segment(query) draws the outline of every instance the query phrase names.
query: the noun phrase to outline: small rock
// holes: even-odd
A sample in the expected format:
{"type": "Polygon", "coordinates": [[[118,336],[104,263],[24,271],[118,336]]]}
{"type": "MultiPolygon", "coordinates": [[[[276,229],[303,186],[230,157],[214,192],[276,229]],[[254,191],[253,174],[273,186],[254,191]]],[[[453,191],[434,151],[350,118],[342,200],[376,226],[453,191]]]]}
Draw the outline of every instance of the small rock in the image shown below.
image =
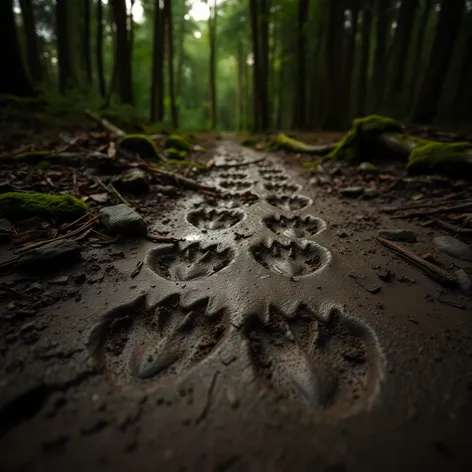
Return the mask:
{"type": "Polygon", "coordinates": [[[364,191],[364,188],[359,186],[355,186],[353,187],[346,187],[339,190],[340,194],[343,196],[350,198],[356,198],[362,195],[364,191]]]}
{"type": "Polygon", "coordinates": [[[464,295],[468,296],[472,296],[472,282],[469,276],[466,271],[462,269],[459,269],[455,271],[456,278],[460,289],[460,290],[464,295]]]}
{"type": "Polygon", "coordinates": [[[370,162],[363,162],[358,166],[358,170],[362,172],[368,173],[372,173],[377,171],[377,166],[374,164],[370,162]]]}
{"type": "Polygon", "coordinates": [[[59,276],[61,277],[57,277],[49,281],[50,284],[55,285],[67,285],[67,284],[69,280],[69,276],[59,276]]]}
{"type": "Polygon", "coordinates": [[[145,193],[149,190],[149,186],[146,173],[142,169],[134,168],[126,171],[113,181],[113,184],[118,190],[126,192],[135,193],[145,193]]]}
{"type": "Polygon", "coordinates": [[[377,232],[378,236],[385,238],[392,241],[399,241],[412,243],[416,242],[416,235],[413,231],[401,229],[394,229],[390,230],[384,229],[377,232]]]}
{"type": "Polygon", "coordinates": [[[344,230],[340,230],[335,233],[337,237],[342,238],[348,237],[350,235],[344,230]]]}
{"type": "Polygon", "coordinates": [[[457,259],[465,261],[472,262],[472,248],[466,244],[459,240],[450,236],[442,236],[434,238],[434,243],[437,248],[442,252],[448,255],[457,259]]]}
{"type": "Polygon", "coordinates": [[[358,285],[367,291],[372,294],[374,294],[378,293],[381,289],[381,287],[361,274],[355,271],[352,271],[349,275],[358,285]]]}
{"type": "Polygon", "coordinates": [[[10,232],[13,226],[11,222],[8,220],[4,218],[0,218],[0,232],[10,232]]]}
{"type": "Polygon", "coordinates": [[[390,269],[386,268],[381,268],[381,267],[376,270],[376,272],[377,276],[382,280],[386,282],[390,281],[393,277],[393,275],[390,269]]]}
{"type": "Polygon", "coordinates": [[[100,221],[106,231],[111,234],[114,235],[120,234],[124,236],[145,236],[147,232],[147,227],[145,221],[138,213],[128,206],[124,204],[121,204],[110,207],[103,208],[100,212],[100,221]]]}
{"type": "Polygon", "coordinates": [[[76,261],[80,256],[81,249],[78,243],[71,240],[65,239],[54,241],[41,247],[32,249],[32,250],[24,255],[18,262],[16,267],[19,269],[25,269],[46,270],[60,266],[66,265],[76,261]]]}
{"type": "Polygon", "coordinates": [[[109,194],[104,192],[103,193],[99,193],[90,195],[90,199],[95,202],[98,203],[106,203],[109,199],[109,194]]]}
{"type": "Polygon", "coordinates": [[[379,191],[375,188],[369,188],[365,189],[363,194],[363,198],[368,199],[372,199],[376,198],[380,195],[379,191]]]}

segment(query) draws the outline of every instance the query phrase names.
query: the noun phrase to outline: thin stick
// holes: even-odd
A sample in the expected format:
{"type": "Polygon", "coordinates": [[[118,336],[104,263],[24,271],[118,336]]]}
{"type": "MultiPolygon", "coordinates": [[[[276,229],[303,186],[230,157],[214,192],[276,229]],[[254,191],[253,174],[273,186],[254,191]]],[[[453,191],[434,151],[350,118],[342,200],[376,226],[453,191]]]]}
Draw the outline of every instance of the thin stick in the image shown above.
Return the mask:
{"type": "Polygon", "coordinates": [[[455,286],[457,283],[456,279],[447,272],[439,268],[433,264],[423,259],[395,243],[389,241],[381,237],[376,236],[377,241],[393,251],[395,253],[419,267],[425,274],[442,285],[447,286],[455,286]]]}
{"type": "Polygon", "coordinates": [[[408,212],[400,215],[392,216],[392,219],[400,219],[410,217],[417,217],[435,215],[439,213],[451,213],[458,212],[472,208],[472,202],[469,202],[461,204],[452,206],[445,206],[438,208],[430,210],[422,211],[418,211],[408,212]]]}
{"type": "Polygon", "coordinates": [[[116,189],[111,183],[108,187],[99,177],[94,178],[100,186],[107,191],[107,193],[111,194],[115,196],[123,203],[132,208],[133,208],[131,204],[127,201],[124,198],[116,189]]]}
{"type": "Polygon", "coordinates": [[[76,220],[60,228],[61,231],[64,231],[72,227],[86,219],[87,219],[94,216],[90,213],[86,213],[86,214],[82,216],[76,220]]]}
{"type": "Polygon", "coordinates": [[[90,110],[91,109],[86,109],[85,114],[97,122],[104,128],[114,135],[118,137],[122,137],[126,136],[126,133],[122,130],[105,119],[101,117],[96,113],[90,110]]]}

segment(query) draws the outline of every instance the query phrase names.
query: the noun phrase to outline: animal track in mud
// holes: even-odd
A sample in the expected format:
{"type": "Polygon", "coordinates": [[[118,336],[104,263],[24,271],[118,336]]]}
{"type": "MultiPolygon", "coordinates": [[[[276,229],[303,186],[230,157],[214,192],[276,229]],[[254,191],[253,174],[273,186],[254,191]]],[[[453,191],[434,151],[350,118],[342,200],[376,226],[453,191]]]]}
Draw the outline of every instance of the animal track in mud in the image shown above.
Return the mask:
{"type": "Polygon", "coordinates": [[[272,215],[265,218],[263,221],[268,228],[274,233],[279,234],[292,238],[301,238],[314,236],[326,228],[326,224],[322,219],[310,216],[301,217],[297,216],[272,215]]]}
{"type": "Polygon", "coordinates": [[[295,211],[300,210],[306,207],[311,204],[311,200],[307,197],[296,195],[291,196],[289,195],[271,195],[267,197],[267,202],[271,205],[278,208],[289,211],[295,211]]]}
{"type": "Polygon", "coordinates": [[[272,167],[261,167],[259,170],[260,175],[265,178],[266,177],[274,175],[282,174],[283,172],[283,170],[278,168],[272,167]]]}
{"type": "Polygon", "coordinates": [[[278,241],[271,241],[269,244],[261,243],[254,246],[250,249],[255,260],[264,267],[275,273],[291,277],[308,275],[326,266],[330,259],[330,254],[325,248],[313,243],[301,243],[293,241],[288,244],[284,244],[278,241]]]}
{"type": "Polygon", "coordinates": [[[228,247],[221,247],[216,244],[205,246],[198,242],[187,243],[181,243],[169,245],[164,245],[149,252],[146,260],[149,267],[159,275],[170,280],[181,281],[187,281],[210,276],[220,271],[229,265],[233,257],[233,251],[228,247]]]}
{"type": "Polygon", "coordinates": [[[248,174],[235,172],[233,172],[235,173],[227,172],[221,174],[220,177],[224,179],[230,179],[239,180],[244,179],[248,177],[248,174]]]}
{"type": "Polygon", "coordinates": [[[178,376],[188,371],[210,355],[223,339],[228,325],[224,309],[211,315],[207,313],[208,299],[204,299],[189,306],[181,306],[178,295],[172,295],[158,305],[148,309],[145,305],[145,297],[141,297],[135,302],[111,311],[105,315],[92,331],[89,344],[93,356],[103,369],[114,381],[128,383],[157,381],[178,376]]]}
{"type": "Polygon", "coordinates": [[[256,194],[249,191],[244,192],[237,192],[227,193],[218,197],[208,196],[205,197],[205,204],[214,207],[222,207],[230,209],[238,208],[242,206],[249,206],[253,204],[260,199],[256,194]]]}
{"type": "Polygon", "coordinates": [[[202,229],[213,230],[217,230],[229,228],[237,224],[243,219],[244,215],[243,212],[213,209],[208,211],[201,210],[188,213],[188,221],[195,226],[202,229]]]}
{"type": "Polygon", "coordinates": [[[262,178],[268,182],[272,182],[277,183],[284,182],[288,180],[288,176],[279,174],[270,174],[262,177],[262,178]]]}
{"type": "Polygon", "coordinates": [[[269,191],[276,192],[283,192],[287,193],[299,191],[301,187],[299,185],[295,184],[273,183],[269,182],[265,184],[264,183],[264,188],[269,191]]]}
{"type": "Polygon", "coordinates": [[[300,306],[294,316],[288,317],[274,308],[270,308],[268,323],[263,323],[257,316],[247,319],[245,330],[249,343],[250,354],[256,375],[266,388],[279,398],[292,401],[318,410],[337,409],[342,414],[350,413],[356,404],[365,403],[375,394],[381,377],[380,362],[381,357],[373,333],[361,322],[345,315],[338,309],[332,309],[326,321],[322,319],[308,307],[300,306]]]}
{"type": "Polygon", "coordinates": [[[246,190],[252,187],[252,182],[243,181],[237,180],[223,180],[225,181],[221,181],[219,185],[223,188],[231,190],[246,190]]]}

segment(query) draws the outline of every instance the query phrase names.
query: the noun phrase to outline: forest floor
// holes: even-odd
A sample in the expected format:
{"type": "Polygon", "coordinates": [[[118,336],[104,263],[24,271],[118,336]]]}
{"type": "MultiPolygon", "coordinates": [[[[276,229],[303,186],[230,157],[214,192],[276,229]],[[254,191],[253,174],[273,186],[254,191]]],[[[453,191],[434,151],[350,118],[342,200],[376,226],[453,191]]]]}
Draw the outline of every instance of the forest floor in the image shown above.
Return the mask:
{"type": "MultiPolygon", "coordinates": [[[[205,173],[190,165],[178,169],[189,181],[164,179],[150,167],[142,193],[114,192],[112,185],[124,165],[106,169],[81,165],[39,166],[7,164],[0,166],[0,193],[15,190],[74,194],[90,204],[87,218],[62,226],[36,218],[0,228],[0,453],[0,470],[213,470],[217,471],[308,470],[343,471],[390,470],[469,470],[472,465],[472,384],[471,253],[472,187],[465,181],[435,176],[408,176],[399,163],[385,163],[374,171],[321,158],[315,167],[307,155],[271,154],[242,147],[230,135],[219,141],[209,134],[195,137],[208,151],[190,156],[210,168],[205,173]],[[95,217],[100,209],[126,201],[146,220],[148,238],[110,237],[95,217]],[[25,270],[16,261],[34,247],[61,236],[77,242],[81,255],[56,268],[39,264],[25,270]]],[[[47,145],[62,153],[81,154],[85,149],[114,154],[106,132],[70,133],[47,145]]],[[[45,143],[16,142],[18,153],[45,147],[45,143]]],[[[316,133],[317,144],[337,140],[340,135],[316,133]]],[[[142,161],[134,159],[128,167],[143,169],[142,161]]],[[[301,135],[308,143],[315,136],[301,135]]]]}

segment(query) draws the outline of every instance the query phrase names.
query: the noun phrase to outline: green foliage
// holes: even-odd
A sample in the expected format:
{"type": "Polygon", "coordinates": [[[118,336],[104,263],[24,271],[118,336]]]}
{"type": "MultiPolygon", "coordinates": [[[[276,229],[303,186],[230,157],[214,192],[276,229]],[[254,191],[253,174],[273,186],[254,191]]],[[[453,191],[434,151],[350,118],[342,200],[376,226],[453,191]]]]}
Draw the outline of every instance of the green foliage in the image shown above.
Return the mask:
{"type": "Polygon", "coordinates": [[[149,158],[155,160],[160,160],[159,153],[153,141],[149,139],[146,135],[136,134],[131,134],[124,137],[120,140],[118,144],[119,148],[132,153],[137,153],[143,158],[149,158]]]}
{"type": "Polygon", "coordinates": [[[174,148],[169,148],[164,150],[168,157],[172,159],[185,159],[188,153],[187,151],[180,151],[174,148]]]}
{"type": "Polygon", "coordinates": [[[59,222],[73,221],[86,213],[87,209],[87,205],[82,201],[70,195],[52,195],[37,193],[8,192],[4,194],[0,195],[0,216],[15,221],[19,221],[36,216],[42,218],[59,222]]]}
{"type": "Polygon", "coordinates": [[[438,173],[458,178],[463,177],[472,177],[472,144],[467,142],[453,143],[454,144],[429,141],[429,143],[417,146],[411,153],[408,160],[408,170],[412,173],[438,173]]]}
{"type": "Polygon", "coordinates": [[[377,115],[370,115],[366,117],[354,119],[351,129],[348,131],[341,141],[339,141],[335,148],[328,156],[334,159],[343,160],[350,162],[357,162],[362,160],[364,156],[363,151],[362,136],[365,132],[371,135],[379,135],[383,133],[401,133],[405,127],[399,122],[390,118],[377,115]]]}
{"type": "Polygon", "coordinates": [[[179,151],[191,152],[191,148],[189,142],[182,136],[176,134],[172,134],[167,137],[163,148],[168,149],[173,148],[179,151]]]}

